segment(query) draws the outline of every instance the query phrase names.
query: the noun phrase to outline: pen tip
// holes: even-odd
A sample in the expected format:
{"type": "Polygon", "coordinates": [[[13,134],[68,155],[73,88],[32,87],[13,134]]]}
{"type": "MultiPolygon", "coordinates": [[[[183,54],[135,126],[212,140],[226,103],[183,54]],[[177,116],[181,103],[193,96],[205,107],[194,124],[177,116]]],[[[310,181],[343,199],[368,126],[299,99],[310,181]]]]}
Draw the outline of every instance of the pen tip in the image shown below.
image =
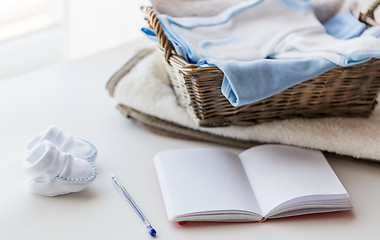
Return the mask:
{"type": "Polygon", "coordinates": [[[154,237],[155,235],[156,237],[156,232],[154,228],[150,225],[147,227],[149,231],[148,231],[150,235],[154,237]]]}

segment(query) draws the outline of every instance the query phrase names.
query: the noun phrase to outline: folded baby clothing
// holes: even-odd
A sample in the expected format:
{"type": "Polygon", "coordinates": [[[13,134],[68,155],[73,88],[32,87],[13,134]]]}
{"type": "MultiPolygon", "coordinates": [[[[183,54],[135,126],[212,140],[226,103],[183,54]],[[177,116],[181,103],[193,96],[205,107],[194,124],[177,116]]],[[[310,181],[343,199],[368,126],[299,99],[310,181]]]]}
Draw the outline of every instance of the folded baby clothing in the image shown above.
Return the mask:
{"type": "Polygon", "coordinates": [[[36,146],[40,143],[46,140],[50,142],[58,147],[60,151],[64,152],[69,153],[74,157],[83,159],[89,161],[94,162],[97,154],[97,150],[93,144],[83,139],[65,134],[62,130],[51,124],[48,129],[34,137],[28,142],[26,147],[29,152],[36,146]]]}
{"type": "Polygon", "coordinates": [[[127,63],[108,81],[107,88],[109,92],[119,103],[118,108],[123,114],[135,120],[142,125],[153,132],[173,137],[213,142],[245,148],[262,143],[277,143],[305,147],[358,158],[380,161],[380,149],[377,145],[380,141],[380,109],[378,105],[369,118],[345,118],[341,117],[309,119],[305,118],[280,120],[263,123],[252,126],[233,126],[212,128],[199,126],[191,117],[185,108],[181,107],[178,103],[165,68],[165,62],[159,51],[154,49],[154,45],[146,39],[143,46],[144,39],[140,39],[134,43],[130,43],[130,53],[126,55],[127,63]]]}
{"type": "Polygon", "coordinates": [[[349,39],[361,36],[365,29],[366,29],[366,25],[353,16],[349,11],[343,11],[332,18],[323,24],[325,28],[327,33],[332,36],[339,39],[349,39]]]}
{"type": "Polygon", "coordinates": [[[29,186],[32,192],[46,196],[53,196],[75,192],[79,192],[85,188],[95,179],[97,172],[93,163],[82,158],[73,157],[71,154],[60,151],[57,146],[45,140],[44,140],[32,149],[29,155],[24,161],[24,165],[26,172],[31,178],[29,182],[29,186]]]}
{"type": "MultiPolygon", "coordinates": [[[[365,25],[358,20],[360,12],[360,6],[358,0],[312,0],[313,9],[317,19],[322,23],[329,34],[333,34],[334,37],[344,39],[348,39],[354,37],[359,36],[365,26],[365,25]],[[347,31],[352,33],[348,36],[340,37],[339,33],[347,35],[347,31]]],[[[247,0],[151,0],[152,5],[158,14],[164,14],[173,17],[208,17],[217,15],[229,8],[247,0]]]]}
{"type": "MultiPolygon", "coordinates": [[[[177,18],[162,14],[157,15],[166,35],[173,45],[177,53],[183,57],[187,62],[200,65],[216,65],[224,74],[222,92],[233,106],[240,106],[261,100],[299,83],[319,75],[331,69],[337,65],[348,66],[361,63],[372,58],[380,57],[380,41],[372,36],[364,36],[344,40],[333,37],[334,32],[327,34],[325,28],[315,17],[311,1],[305,0],[248,0],[232,6],[216,16],[206,17],[187,17],[177,18]]],[[[345,28],[351,31],[353,28],[345,28]]]]}

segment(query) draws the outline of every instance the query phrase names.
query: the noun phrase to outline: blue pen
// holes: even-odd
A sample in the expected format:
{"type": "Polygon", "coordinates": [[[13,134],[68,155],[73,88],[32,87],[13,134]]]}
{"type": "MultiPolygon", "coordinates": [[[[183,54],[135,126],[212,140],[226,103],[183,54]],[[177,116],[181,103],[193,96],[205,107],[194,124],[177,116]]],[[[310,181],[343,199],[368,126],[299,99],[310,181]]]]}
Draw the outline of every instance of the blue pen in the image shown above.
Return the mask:
{"type": "Polygon", "coordinates": [[[152,236],[156,236],[156,232],[142,212],[138,207],[134,201],[125,188],[125,187],[120,184],[118,180],[115,176],[111,174],[112,179],[120,193],[130,205],[143,223],[147,229],[149,234],[152,236]]]}

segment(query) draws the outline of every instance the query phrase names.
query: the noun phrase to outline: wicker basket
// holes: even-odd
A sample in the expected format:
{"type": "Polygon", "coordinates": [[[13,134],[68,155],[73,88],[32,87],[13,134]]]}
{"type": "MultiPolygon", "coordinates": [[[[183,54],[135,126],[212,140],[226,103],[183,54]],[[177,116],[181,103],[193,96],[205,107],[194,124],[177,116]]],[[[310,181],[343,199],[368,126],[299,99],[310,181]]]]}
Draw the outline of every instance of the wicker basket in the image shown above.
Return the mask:
{"type": "MultiPolygon", "coordinates": [[[[143,11],[150,26],[155,32],[161,44],[160,48],[164,54],[172,83],[179,103],[186,108],[192,117],[197,120],[200,127],[214,127],[234,125],[250,125],[271,120],[301,117],[325,117],[329,116],[352,117],[368,117],[375,106],[380,86],[380,59],[373,59],[361,64],[349,67],[337,67],[317,77],[296,85],[261,101],[239,107],[233,107],[220,91],[223,78],[223,72],[215,66],[202,67],[188,63],[181,57],[176,54],[173,47],[166,36],[152,7],[144,7],[143,11]]],[[[373,13],[380,2],[379,0],[368,10],[367,14],[361,14],[361,21],[371,25],[375,24],[373,13]]]]}

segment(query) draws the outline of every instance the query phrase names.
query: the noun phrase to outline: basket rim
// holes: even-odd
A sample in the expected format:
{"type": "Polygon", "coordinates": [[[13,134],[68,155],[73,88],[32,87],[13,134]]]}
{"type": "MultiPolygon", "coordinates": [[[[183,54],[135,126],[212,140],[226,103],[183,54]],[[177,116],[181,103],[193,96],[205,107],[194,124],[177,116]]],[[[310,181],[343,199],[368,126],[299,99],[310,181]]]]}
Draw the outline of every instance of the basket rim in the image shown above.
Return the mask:
{"type": "Polygon", "coordinates": [[[146,19],[155,32],[160,42],[159,50],[163,51],[169,72],[171,83],[176,94],[179,105],[186,108],[198,125],[204,127],[242,126],[280,119],[285,119],[297,117],[355,116],[367,117],[375,106],[380,87],[380,59],[374,59],[355,66],[344,67],[338,66],[319,76],[287,89],[261,101],[237,107],[232,106],[219,90],[222,83],[223,73],[217,66],[202,66],[189,63],[175,52],[173,47],[164,33],[159,21],[152,7],[146,7],[144,11],[146,15],[146,19]],[[371,70],[364,70],[363,66],[370,67],[371,70]],[[362,75],[371,74],[368,79],[362,75]],[[351,76],[353,72],[358,76],[351,76]],[[326,88],[327,84],[332,87],[326,88]],[[171,48],[164,47],[171,46],[171,48]]]}
{"type": "MultiPolygon", "coordinates": [[[[176,63],[180,63],[184,68],[184,70],[197,68],[202,66],[194,64],[186,62],[175,50],[172,44],[169,40],[164,31],[158,18],[157,19],[157,14],[153,6],[141,6],[141,10],[145,15],[145,19],[148,23],[150,27],[154,30],[159,41],[161,47],[164,53],[165,59],[168,64],[171,65],[171,62],[176,63]],[[173,57],[172,61],[168,60],[173,57]]],[[[380,0],[376,0],[368,9],[366,13],[360,13],[359,20],[364,23],[368,26],[376,26],[380,25],[379,23],[377,23],[374,17],[374,12],[379,8],[380,4],[380,0]]],[[[209,66],[203,66],[207,68],[209,66]]]]}

